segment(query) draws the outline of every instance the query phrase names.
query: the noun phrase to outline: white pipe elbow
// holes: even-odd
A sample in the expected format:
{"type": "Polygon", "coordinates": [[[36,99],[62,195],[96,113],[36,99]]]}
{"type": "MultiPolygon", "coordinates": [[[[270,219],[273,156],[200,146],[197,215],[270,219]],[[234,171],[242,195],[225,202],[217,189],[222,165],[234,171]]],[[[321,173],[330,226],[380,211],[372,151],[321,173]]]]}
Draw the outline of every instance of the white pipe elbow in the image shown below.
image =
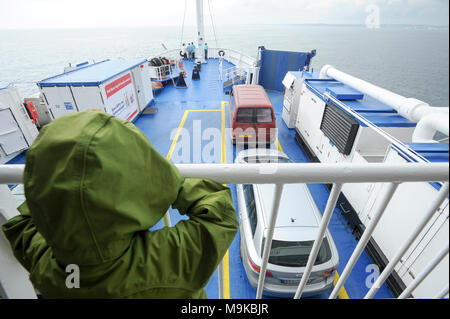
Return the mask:
{"type": "Polygon", "coordinates": [[[413,139],[412,137],[414,143],[422,143],[437,142],[433,140],[436,132],[440,132],[449,137],[449,118],[447,112],[437,112],[428,115],[422,118],[419,122],[413,134],[413,139]]]}
{"type": "Polygon", "coordinates": [[[321,70],[319,76],[320,79],[326,79],[331,77],[328,74],[328,70],[332,68],[333,68],[333,66],[326,64],[328,65],[324,65],[321,70]]]}

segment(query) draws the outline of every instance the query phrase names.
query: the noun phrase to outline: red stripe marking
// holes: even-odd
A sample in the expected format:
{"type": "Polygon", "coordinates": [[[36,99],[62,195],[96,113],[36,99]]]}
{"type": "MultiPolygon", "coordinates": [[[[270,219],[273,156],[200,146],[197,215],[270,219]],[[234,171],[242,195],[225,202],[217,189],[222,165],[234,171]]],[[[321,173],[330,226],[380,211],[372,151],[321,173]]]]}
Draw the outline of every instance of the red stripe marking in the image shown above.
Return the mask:
{"type": "Polygon", "coordinates": [[[112,82],[105,87],[105,91],[108,98],[116,93],[125,87],[132,83],[131,76],[129,73],[124,76],[112,82]]]}

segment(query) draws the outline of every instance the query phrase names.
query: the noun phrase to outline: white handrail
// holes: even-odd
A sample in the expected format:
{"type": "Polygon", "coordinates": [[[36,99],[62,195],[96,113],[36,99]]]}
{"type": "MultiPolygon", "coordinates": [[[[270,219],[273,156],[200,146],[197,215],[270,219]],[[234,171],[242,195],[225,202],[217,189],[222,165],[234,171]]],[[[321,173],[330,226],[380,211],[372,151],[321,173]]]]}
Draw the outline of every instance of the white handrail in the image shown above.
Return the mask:
{"type": "Polygon", "coordinates": [[[312,268],[315,262],[326,231],[328,227],[330,221],[340,193],[344,184],[338,183],[334,183],[323,215],[321,224],[319,228],[317,236],[315,240],[310,254],[308,258],[307,264],[301,280],[295,294],[294,298],[298,300],[301,296],[309,278],[312,271],[312,268]]]}
{"type": "MultiPolygon", "coordinates": [[[[442,249],[440,253],[433,258],[421,273],[415,279],[403,292],[399,297],[398,299],[404,299],[408,297],[421,282],[430,274],[432,270],[436,268],[437,266],[444,258],[449,252],[449,244],[447,243],[446,247],[442,249]]],[[[365,297],[365,299],[367,299],[371,298],[371,295],[365,297]]],[[[448,285],[447,287],[447,293],[448,291],[448,285]]]]}
{"type": "Polygon", "coordinates": [[[441,204],[445,199],[449,191],[449,183],[446,183],[441,189],[437,195],[430,204],[429,209],[422,217],[422,219],[413,231],[399,249],[383,271],[378,278],[366,296],[368,298],[372,298],[381,286],[389,276],[393,272],[394,268],[414,242],[426,225],[431,219],[441,204]]]}
{"type": "MultiPolygon", "coordinates": [[[[449,169],[449,163],[423,163],[391,164],[380,163],[368,164],[329,164],[315,163],[299,164],[182,164],[176,165],[182,177],[189,178],[207,178],[222,184],[277,184],[269,230],[275,227],[278,212],[279,202],[284,184],[303,183],[334,183],[319,229],[319,234],[315,240],[304,272],[296,292],[295,299],[300,297],[311,273],[325,231],[328,227],[342,187],[345,183],[389,183],[390,187],[385,191],[376,211],[374,220],[366,230],[345,268],[343,277],[336,287],[335,291],[344,284],[354,265],[358,260],[378,222],[399,184],[406,182],[446,182],[441,189],[438,201],[445,200],[447,196],[440,195],[448,193],[449,169]]],[[[0,165],[0,184],[10,184],[21,183],[25,165],[0,165]]],[[[257,292],[257,298],[261,298],[265,279],[264,273],[267,268],[272,239],[270,235],[265,244],[257,292]]],[[[223,271],[219,271],[219,288],[223,290],[224,275],[223,271]]],[[[430,209],[435,210],[437,203],[433,202],[430,209]]],[[[223,293],[219,295],[223,297],[223,293]]]]}
{"type": "MultiPolygon", "coordinates": [[[[319,184],[336,183],[380,183],[391,182],[395,183],[410,182],[445,182],[449,180],[449,163],[417,163],[395,164],[374,163],[362,164],[336,164],[314,163],[297,163],[293,164],[179,164],[175,165],[184,178],[204,178],[216,181],[221,184],[278,184],[315,183],[319,184]]],[[[21,184],[24,165],[0,165],[0,184],[21,184]]]]}

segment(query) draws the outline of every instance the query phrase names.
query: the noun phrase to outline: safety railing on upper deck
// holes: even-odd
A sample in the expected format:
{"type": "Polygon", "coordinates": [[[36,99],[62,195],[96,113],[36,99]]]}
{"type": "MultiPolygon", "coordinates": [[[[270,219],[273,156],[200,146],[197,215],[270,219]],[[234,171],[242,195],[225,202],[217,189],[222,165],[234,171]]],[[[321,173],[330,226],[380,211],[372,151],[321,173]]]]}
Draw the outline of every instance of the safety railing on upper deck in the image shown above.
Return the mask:
{"type": "MultiPolygon", "coordinates": [[[[341,191],[344,184],[349,183],[388,183],[380,197],[379,204],[375,210],[373,217],[359,241],[329,298],[335,298],[349,276],[353,268],[367,245],[385,210],[400,184],[412,182],[441,182],[441,188],[432,201],[415,229],[411,230],[407,240],[403,243],[367,294],[364,298],[372,298],[394,269],[397,264],[416,239],[435,213],[448,198],[449,188],[449,163],[443,163],[373,164],[325,164],[309,163],[307,164],[199,164],[190,164],[177,165],[181,175],[186,178],[207,178],[222,184],[276,184],[275,194],[269,226],[269,231],[262,256],[262,262],[256,297],[262,297],[265,278],[277,216],[284,184],[306,183],[311,184],[333,184],[320,226],[299,285],[294,298],[300,298],[307,283],[341,191]]],[[[423,281],[443,259],[448,254],[449,248],[448,243],[445,248],[431,260],[429,264],[404,291],[400,298],[407,298],[423,281]]],[[[23,165],[0,165],[0,184],[13,184],[22,182],[23,165]]],[[[224,298],[224,277],[223,264],[219,268],[219,297],[224,298]]],[[[448,294],[448,284],[447,288],[437,294],[434,298],[441,298],[448,294]]]]}
{"type": "Polygon", "coordinates": [[[243,68],[236,66],[235,66],[222,70],[221,71],[221,77],[220,77],[223,82],[223,88],[233,85],[242,81],[246,81],[247,77],[247,72],[243,68]]]}
{"type": "MultiPolygon", "coordinates": [[[[257,59],[232,49],[220,48],[209,48],[208,53],[208,58],[221,59],[233,64],[236,69],[248,73],[254,73],[255,75],[253,82],[257,83],[257,59]]],[[[147,60],[150,60],[154,57],[165,57],[170,60],[177,60],[181,58],[181,53],[182,53],[180,49],[174,49],[172,50],[168,50],[152,56],[152,57],[147,60]]],[[[220,71],[223,80],[225,81],[223,72],[227,71],[224,69],[220,71]]]]}

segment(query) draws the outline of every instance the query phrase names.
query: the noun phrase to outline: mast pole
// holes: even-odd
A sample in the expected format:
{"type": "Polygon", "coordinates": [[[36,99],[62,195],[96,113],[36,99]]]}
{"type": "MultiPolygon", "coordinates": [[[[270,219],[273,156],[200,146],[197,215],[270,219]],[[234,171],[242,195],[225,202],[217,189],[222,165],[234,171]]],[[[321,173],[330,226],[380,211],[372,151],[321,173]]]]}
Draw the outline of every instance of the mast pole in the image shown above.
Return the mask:
{"type": "Polygon", "coordinates": [[[205,63],[204,40],[204,26],[203,5],[203,0],[196,0],[197,12],[197,25],[198,37],[196,55],[196,61],[198,62],[205,63]]]}

